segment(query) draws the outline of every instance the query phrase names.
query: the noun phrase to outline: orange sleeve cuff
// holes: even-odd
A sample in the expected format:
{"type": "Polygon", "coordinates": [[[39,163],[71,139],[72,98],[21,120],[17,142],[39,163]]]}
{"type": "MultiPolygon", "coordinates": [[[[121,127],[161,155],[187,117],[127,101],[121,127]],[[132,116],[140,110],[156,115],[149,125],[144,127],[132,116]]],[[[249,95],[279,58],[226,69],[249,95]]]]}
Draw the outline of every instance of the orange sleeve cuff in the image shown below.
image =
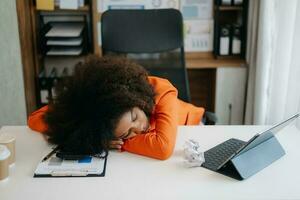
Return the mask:
{"type": "Polygon", "coordinates": [[[29,128],[30,128],[35,131],[43,133],[44,132],[47,130],[47,126],[45,122],[44,121],[43,117],[46,112],[47,112],[48,108],[48,106],[45,106],[36,111],[31,114],[28,119],[28,124],[29,128]]]}

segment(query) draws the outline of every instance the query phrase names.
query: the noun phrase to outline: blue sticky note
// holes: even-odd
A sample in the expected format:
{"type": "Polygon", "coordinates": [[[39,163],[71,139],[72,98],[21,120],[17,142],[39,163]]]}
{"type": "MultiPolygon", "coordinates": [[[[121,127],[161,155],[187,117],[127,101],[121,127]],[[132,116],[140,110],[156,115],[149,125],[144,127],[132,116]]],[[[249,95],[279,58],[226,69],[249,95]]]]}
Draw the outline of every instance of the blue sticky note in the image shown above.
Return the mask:
{"type": "Polygon", "coordinates": [[[78,163],[91,163],[92,157],[90,156],[85,156],[85,157],[79,160],[78,159],[78,163]]]}
{"type": "Polygon", "coordinates": [[[197,18],[198,16],[198,8],[195,6],[184,6],[182,9],[182,14],[184,19],[197,18]]]}

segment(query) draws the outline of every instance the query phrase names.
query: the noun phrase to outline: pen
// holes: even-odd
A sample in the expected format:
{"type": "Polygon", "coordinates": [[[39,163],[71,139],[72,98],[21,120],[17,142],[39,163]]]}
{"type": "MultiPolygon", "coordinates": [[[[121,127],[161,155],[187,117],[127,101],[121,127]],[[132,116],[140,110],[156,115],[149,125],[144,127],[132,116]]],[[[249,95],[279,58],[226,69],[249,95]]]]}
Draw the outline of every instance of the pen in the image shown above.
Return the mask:
{"type": "Polygon", "coordinates": [[[47,160],[57,151],[58,147],[55,148],[48,154],[43,158],[42,162],[46,161],[47,160]]]}

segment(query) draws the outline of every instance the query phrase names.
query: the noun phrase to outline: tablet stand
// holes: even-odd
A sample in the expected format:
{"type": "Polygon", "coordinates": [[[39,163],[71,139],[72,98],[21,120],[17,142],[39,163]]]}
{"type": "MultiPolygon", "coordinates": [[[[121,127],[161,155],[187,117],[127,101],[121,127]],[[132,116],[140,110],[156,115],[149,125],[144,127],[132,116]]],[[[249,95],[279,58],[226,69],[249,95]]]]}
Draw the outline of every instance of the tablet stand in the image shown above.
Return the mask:
{"type": "Polygon", "coordinates": [[[272,163],[280,158],[286,153],[276,138],[272,135],[269,139],[264,141],[250,149],[246,151],[239,154],[233,158],[225,165],[220,169],[217,172],[231,177],[236,179],[241,180],[245,179],[255,174],[272,163]]]}

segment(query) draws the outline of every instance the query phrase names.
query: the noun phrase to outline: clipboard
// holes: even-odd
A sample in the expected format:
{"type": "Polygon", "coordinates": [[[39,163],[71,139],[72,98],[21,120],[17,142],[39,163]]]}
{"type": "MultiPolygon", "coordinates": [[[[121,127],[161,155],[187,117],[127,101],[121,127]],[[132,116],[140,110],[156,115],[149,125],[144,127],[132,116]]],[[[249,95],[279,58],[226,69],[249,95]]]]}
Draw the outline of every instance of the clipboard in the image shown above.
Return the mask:
{"type": "Polygon", "coordinates": [[[89,155],[85,156],[79,160],[68,160],[62,159],[56,156],[54,149],[53,151],[44,158],[38,165],[34,173],[34,178],[38,178],[65,177],[104,177],[106,169],[107,158],[108,152],[103,153],[103,157],[97,157],[89,155]]]}

